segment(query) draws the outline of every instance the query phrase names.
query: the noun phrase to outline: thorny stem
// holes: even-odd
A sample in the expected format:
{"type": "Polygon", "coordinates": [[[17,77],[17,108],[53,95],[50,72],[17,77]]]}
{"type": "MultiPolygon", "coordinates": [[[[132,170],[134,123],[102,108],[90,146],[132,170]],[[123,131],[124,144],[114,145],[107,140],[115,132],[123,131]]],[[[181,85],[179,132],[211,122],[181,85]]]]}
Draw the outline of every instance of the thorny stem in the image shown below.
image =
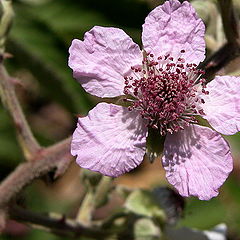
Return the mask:
{"type": "Polygon", "coordinates": [[[13,16],[12,1],[10,0],[2,0],[0,3],[1,12],[2,12],[0,23],[0,96],[3,104],[10,114],[13,120],[17,132],[17,136],[25,157],[28,160],[34,160],[19,165],[0,185],[0,230],[4,225],[8,203],[26,186],[31,183],[34,179],[46,174],[52,170],[56,170],[56,176],[63,172],[69,164],[70,138],[67,139],[55,145],[48,148],[41,148],[32,133],[23,112],[16,95],[12,78],[8,74],[3,64],[5,43],[11,24],[13,16]]]}
{"type": "MultiPolygon", "coordinates": [[[[25,186],[29,184],[35,179],[45,174],[54,169],[58,171],[69,165],[65,161],[69,154],[70,138],[51,147],[45,149],[40,146],[33,135],[28,124],[16,95],[12,78],[8,74],[3,64],[5,43],[11,24],[13,15],[12,4],[11,0],[5,0],[0,2],[3,14],[2,15],[0,27],[0,96],[5,107],[9,112],[13,120],[17,132],[17,136],[25,157],[28,160],[34,160],[27,163],[20,164],[0,185],[0,205],[1,217],[5,218],[6,208],[8,204],[25,186]]],[[[103,177],[99,185],[95,191],[88,192],[84,200],[77,219],[79,223],[83,220],[86,226],[91,223],[92,210],[102,204],[100,203],[105,199],[110,186],[109,178],[103,177]]],[[[55,219],[47,219],[43,217],[38,217],[26,211],[23,215],[22,213],[20,219],[24,220],[24,217],[30,216],[31,221],[34,223],[35,220],[47,225],[49,224],[54,228],[60,228],[58,231],[62,230],[60,226],[62,223],[55,219]]],[[[69,225],[70,221],[65,221],[68,230],[84,231],[79,224],[72,230],[73,225],[69,225]]],[[[11,213],[21,212],[22,210],[10,208],[11,213]]],[[[91,231],[88,230],[86,235],[91,235],[91,231]]]]}
{"type": "Polygon", "coordinates": [[[58,169],[62,162],[66,160],[70,162],[69,158],[70,144],[70,137],[62,142],[48,148],[42,150],[36,158],[32,161],[20,164],[0,185],[0,209],[4,209],[11,199],[13,199],[23,188],[29,184],[35,179],[46,174],[52,170],[58,169]]]}
{"type": "Polygon", "coordinates": [[[2,63],[0,63],[0,93],[2,101],[4,105],[9,112],[13,120],[17,133],[18,139],[26,159],[31,160],[36,152],[38,152],[41,148],[35,139],[32,133],[24,115],[22,109],[16,96],[16,95],[13,84],[13,80],[11,79],[2,63]]]}
{"type": "MultiPolygon", "coordinates": [[[[13,120],[17,132],[17,136],[25,157],[28,160],[35,160],[21,164],[0,184],[0,221],[5,214],[6,208],[8,204],[25,186],[29,184],[35,179],[47,173],[52,170],[57,170],[56,176],[68,166],[66,159],[69,163],[70,138],[67,139],[55,145],[48,148],[41,148],[37,141],[35,139],[28,124],[16,95],[12,78],[8,74],[3,64],[4,47],[6,38],[10,28],[13,15],[12,4],[11,0],[2,0],[0,3],[2,13],[0,25],[0,96],[5,107],[9,112],[13,120]]],[[[2,221],[0,225],[3,225],[2,221]]]]}
{"type": "Polygon", "coordinates": [[[33,135],[23,113],[22,109],[16,96],[12,78],[8,74],[6,70],[3,65],[4,52],[5,46],[5,42],[9,32],[14,14],[12,7],[12,0],[1,0],[0,5],[2,12],[0,23],[0,93],[2,101],[6,108],[9,112],[12,118],[16,128],[18,139],[24,154],[27,160],[30,160],[37,151],[40,150],[40,147],[33,135]]]}
{"type": "MultiPolygon", "coordinates": [[[[29,184],[35,179],[45,174],[54,169],[58,169],[68,156],[69,152],[70,138],[51,147],[44,149],[41,148],[33,136],[16,96],[13,84],[11,78],[6,71],[1,60],[0,67],[0,92],[3,103],[10,113],[16,127],[19,140],[26,158],[33,161],[20,164],[0,185],[0,212],[5,213],[5,209],[7,205],[25,186],[29,184]]],[[[210,79],[218,71],[232,60],[240,55],[240,39],[238,22],[236,18],[231,0],[219,0],[219,4],[224,25],[224,29],[228,43],[219,50],[202,64],[206,71],[206,76],[210,79]]],[[[63,217],[44,216],[38,215],[22,209],[10,208],[10,214],[12,218],[23,221],[39,225],[44,226],[56,233],[66,232],[72,234],[98,238],[104,237],[108,233],[92,228],[83,226],[77,222],[63,217]]],[[[4,43],[7,35],[13,14],[11,7],[11,1],[4,0],[0,1],[9,4],[5,10],[5,19],[2,18],[0,31],[1,45],[1,56],[3,56],[4,43]],[[3,23],[5,24],[2,29],[3,23]]],[[[99,187],[95,193],[95,199],[98,199],[95,208],[105,198],[109,188],[107,181],[106,185],[100,183],[99,187]]],[[[111,218],[110,223],[113,222],[111,218]]]]}

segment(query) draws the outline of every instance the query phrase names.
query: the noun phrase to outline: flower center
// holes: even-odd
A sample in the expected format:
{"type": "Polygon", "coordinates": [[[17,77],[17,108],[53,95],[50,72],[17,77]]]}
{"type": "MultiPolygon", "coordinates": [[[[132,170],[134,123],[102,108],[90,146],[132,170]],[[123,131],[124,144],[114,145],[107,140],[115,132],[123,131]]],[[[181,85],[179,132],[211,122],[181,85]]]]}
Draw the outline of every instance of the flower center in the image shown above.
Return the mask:
{"type": "Polygon", "coordinates": [[[130,111],[134,109],[139,110],[142,117],[148,120],[148,126],[159,130],[161,135],[166,135],[167,132],[173,133],[178,131],[191,124],[197,122],[195,116],[204,114],[201,104],[205,101],[199,95],[208,93],[204,88],[206,87],[205,80],[201,76],[204,72],[198,69],[196,64],[186,63],[184,58],[181,58],[185,51],[181,49],[180,57],[175,59],[169,55],[161,56],[155,58],[153,54],[148,54],[144,53],[144,57],[142,62],[142,66],[138,67],[131,67],[131,73],[127,76],[124,77],[125,83],[124,93],[126,94],[126,101],[130,104],[129,109],[130,111]]]}

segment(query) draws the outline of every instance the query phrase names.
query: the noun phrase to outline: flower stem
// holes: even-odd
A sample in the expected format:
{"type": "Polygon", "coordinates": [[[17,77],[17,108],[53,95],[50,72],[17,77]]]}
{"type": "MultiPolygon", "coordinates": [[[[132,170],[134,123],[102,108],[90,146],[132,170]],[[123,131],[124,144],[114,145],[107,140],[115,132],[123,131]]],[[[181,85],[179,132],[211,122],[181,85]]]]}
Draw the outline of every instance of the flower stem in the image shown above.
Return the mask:
{"type": "Polygon", "coordinates": [[[93,211],[97,208],[102,206],[107,200],[109,193],[110,189],[112,186],[112,178],[104,176],[103,175],[96,189],[94,189],[94,187],[90,185],[88,186],[88,190],[82,203],[77,215],[76,220],[78,222],[85,225],[86,226],[91,226],[91,222],[93,211]]]}
{"type": "Polygon", "coordinates": [[[5,42],[11,26],[12,25],[12,21],[14,16],[14,12],[12,6],[12,1],[10,0],[1,0],[0,2],[0,6],[2,14],[0,24],[0,55],[3,56],[5,49],[5,42]]]}
{"type": "Polygon", "coordinates": [[[92,215],[94,208],[94,200],[95,198],[93,189],[90,188],[87,192],[84,198],[80,208],[79,209],[76,219],[77,222],[84,225],[85,226],[91,226],[92,215]]]}

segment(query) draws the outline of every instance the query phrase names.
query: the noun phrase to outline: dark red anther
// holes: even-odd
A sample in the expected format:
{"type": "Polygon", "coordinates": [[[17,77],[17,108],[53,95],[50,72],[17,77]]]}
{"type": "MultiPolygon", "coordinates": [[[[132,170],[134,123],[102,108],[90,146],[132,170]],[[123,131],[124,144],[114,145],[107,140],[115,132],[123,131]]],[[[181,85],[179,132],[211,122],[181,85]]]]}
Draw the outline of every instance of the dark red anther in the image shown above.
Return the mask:
{"type": "MultiPolygon", "coordinates": [[[[176,132],[192,123],[197,122],[197,121],[193,115],[202,113],[201,104],[204,104],[204,100],[198,97],[199,94],[196,89],[195,85],[199,81],[195,81],[198,79],[201,84],[201,89],[204,94],[208,94],[208,92],[203,89],[206,87],[206,79],[199,79],[203,71],[196,68],[196,64],[189,63],[185,63],[185,59],[180,57],[174,63],[174,58],[168,54],[164,56],[159,56],[156,60],[153,54],[149,53],[143,58],[143,67],[130,67],[134,73],[134,75],[124,78],[125,82],[124,94],[132,95],[131,102],[132,104],[129,109],[130,110],[136,109],[140,111],[141,116],[147,120],[149,127],[158,127],[160,134],[164,135],[168,132],[171,133],[176,132]],[[163,58],[166,61],[162,61],[163,58]]],[[[181,50],[181,54],[185,52],[185,50],[181,50]]]]}

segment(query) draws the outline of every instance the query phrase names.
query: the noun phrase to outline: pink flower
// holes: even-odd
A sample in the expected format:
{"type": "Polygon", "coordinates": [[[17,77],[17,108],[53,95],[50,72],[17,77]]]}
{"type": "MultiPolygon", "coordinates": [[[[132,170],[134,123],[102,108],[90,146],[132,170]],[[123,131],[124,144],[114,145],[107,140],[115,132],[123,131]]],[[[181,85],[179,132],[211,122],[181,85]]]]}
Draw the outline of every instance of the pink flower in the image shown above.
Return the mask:
{"type": "Polygon", "coordinates": [[[230,135],[240,131],[240,78],[224,76],[218,76],[206,86],[205,80],[201,78],[202,72],[195,67],[205,58],[205,49],[204,36],[205,28],[203,22],[198,18],[194,9],[188,2],[181,3],[175,0],[170,0],[153,10],[147,17],[143,26],[142,42],[144,51],[139,48],[126,33],[117,28],[95,27],[85,34],[83,41],[74,39],[70,48],[69,66],[73,69],[73,74],[87,92],[98,97],[110,97],[123,96],[127,107],[105,103],[100,103],[90,111],[87,117],[79,118],[76,130],[73,135],[71,150],[72,155],[77,156],[77,162],[81,167],[96,171],[108,176],[116,177],[133,169],[142,162],[146,149],[146,140],[149,128],[155,128],[165,139],[162,161],[168,181],[175,187],[182,196],[196,196],[200,199],[207,200],[218,195],[218,190],[233,169],[233,162],[228,143],[224,139],[219,133],[230,135]],[[210,128],[198,125],[197,114],[206,119],[216,131],[210,128]]]}

